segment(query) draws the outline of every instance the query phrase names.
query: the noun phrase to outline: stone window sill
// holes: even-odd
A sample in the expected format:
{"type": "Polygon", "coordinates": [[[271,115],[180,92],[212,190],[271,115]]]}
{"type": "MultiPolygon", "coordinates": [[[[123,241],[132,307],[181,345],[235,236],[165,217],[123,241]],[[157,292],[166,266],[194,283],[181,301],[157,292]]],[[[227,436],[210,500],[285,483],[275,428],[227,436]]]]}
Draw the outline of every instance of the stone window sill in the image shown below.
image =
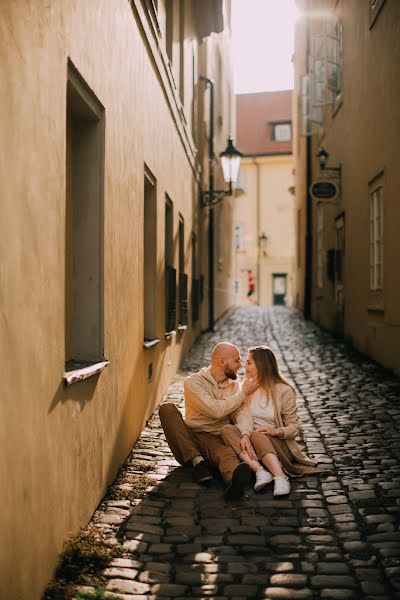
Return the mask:
{"type": "Polygon", "coordinates": [[[145,339],[143,345],[144,348],[148,349],[154,347],[160,343],[160,339],[155,338],[153,339],[145,339]]]}
{"type": "Polygon", "coordinates": [[[165,332],[165,338],[167,339],[171,339],[176,336],[176,330],[172,330],[168,332],[165,332]]]}
{"type": "Polygon", "coordinates": [[[367,307],[367,311],[370,312],[375,312],[384,313],[384,308],[383,306],[375,305],[368,305],[367,307]]]}
{"type": "Polygon", "coordinates": [[[178,329],[177,327],[179,333],[183,333],[187,328],[187,325],[178,325],[178,329]]]}
{"type": "Polygon", "coordinates": [[[96,375],[102,372],[109,364],[108,359],[103,361],[93,363],[85,361],[80,362],[72,361],[67,362],[65,366],[65,371],[63,375],[63,380],[65,385],[69,385],[96,375]]]}

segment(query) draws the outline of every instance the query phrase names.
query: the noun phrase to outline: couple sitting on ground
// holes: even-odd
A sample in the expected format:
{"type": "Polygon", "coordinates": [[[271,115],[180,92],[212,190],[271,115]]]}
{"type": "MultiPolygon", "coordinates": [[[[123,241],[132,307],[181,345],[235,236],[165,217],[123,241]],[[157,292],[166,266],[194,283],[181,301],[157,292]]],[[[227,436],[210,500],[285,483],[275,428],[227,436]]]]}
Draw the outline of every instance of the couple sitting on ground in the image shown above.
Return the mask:
{"type": "Polygon", "coordinates": [[[246,375],[242,385],[237,382],[237,372],[242,367],[239,349],[231,343],[218,343],[213,350],[211,365],[188,377],[184,382],[185,422],[175,404],[167,402],[160,406],[159,413],[166,438],[176,460],[181,464],[192,463],[197,482],[203,483],[213,478],[210,466],[218,468],[226,484],[225,497],[231,500],[239,498],[250,482],[251,472],[255,473],[256,482],[253,489],[257,492],[274,480],[274,496],[281,496],[290,493],[289,475],[294,477],[327,471],[315,468],[315,463],[304,454],[294,439],[299,432],[295,393],[293,389],[280,374],[275,356],[268,346],[250,347],[245,365],[246,375]]]}

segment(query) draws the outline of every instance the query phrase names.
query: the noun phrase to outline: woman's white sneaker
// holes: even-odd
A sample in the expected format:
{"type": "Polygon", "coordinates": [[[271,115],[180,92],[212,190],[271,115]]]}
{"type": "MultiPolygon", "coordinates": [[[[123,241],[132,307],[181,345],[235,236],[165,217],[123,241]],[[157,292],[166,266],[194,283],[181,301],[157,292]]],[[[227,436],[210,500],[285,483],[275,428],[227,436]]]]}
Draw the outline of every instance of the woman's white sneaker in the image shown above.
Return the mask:
{"type": "Polygon", "coordinates": [[[274,477],[274,490],[273,495],[276,496],[281,496],[286,495],[290,493],[290,485],[289,478],[285,476],[277,476],[279,477],[274,477]]]}
{"type": "Polygon", "coordinates": [[[261,490],[269,483],[274,479],[273,475],[270,472],[263,468],[260,468],[256,473],[256,482],[254,486],[254,491],[258,492],[259,491],[261,490]]]}

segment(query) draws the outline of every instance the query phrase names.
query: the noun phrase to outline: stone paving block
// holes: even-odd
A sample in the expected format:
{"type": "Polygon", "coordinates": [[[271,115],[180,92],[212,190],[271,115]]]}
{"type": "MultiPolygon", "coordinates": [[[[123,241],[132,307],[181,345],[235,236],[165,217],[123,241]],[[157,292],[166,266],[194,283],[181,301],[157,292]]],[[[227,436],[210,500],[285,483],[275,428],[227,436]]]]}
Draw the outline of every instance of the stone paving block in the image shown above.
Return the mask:
{"type": "Polygon", "coordinates": [[[128,580],[124,579],[110,579],[104,588],[108,591],[115,592],[119,592],[129,594],[146,594],[150,590],[150,586],[147,584],[128,580]]]}
{"type": "Polygon", "coordinates": [[[257,591],[257,586],[253,585],[237,584],[230,584],[232,585],[227,585],[223,587],[223,593],[229,598],[235,596],[242,596],[246,597],[251,598],[255,596],[257,591]]]}
{"type": "Polygon", "coordinates": [[[327,588],[320,591],[320,596],[321,600],[356,600],[358,597],[358,593],[352,590],[340,589],[329,589],[327,588]]]}
{"type": "Polygon", "coordinates": [[[330,588],[352,588],[356,587],[356,583],[353,577],[346,575],[315,575],[310,578],[310,582],[312,587],[317,589],[330,588]]]}
{"type": "Polygon", "coordinates": [[[271,575],[270,581],[271,585],[275,585],[281,587],[304,587],[306,584],[308,579],[307,575],[296,573],[282,573],[278,574],[271,575]]]}
{"type": "Polygon", "coordinates": [[[103,573],[104,577],[110,578],[114,578],[127,579],[134,580],[138,574],[138,570],[130,568],[123,568],[112,567],[105,569],[103,573]]]}
{"type": "Polygon", "coordinates": [[[168,583],[171,581],[171,577],[169,573],[164,573],[157,571],[145,570],[140,573],[137,579],[141,582],[149,584],[162,583],[168,583]]]}
{"type": "Polygon", "coordinates": [[[278,587],[267,587],[264,592],[264,598],[272,599],[289,600],[305,600],[313,598],[313,594],[311,590],[307,588],[303,589],[297,589],[278,587]]]}
{"type": "Polygon", "coordinates": [[[187,589],[186,585],[173,584],[163,583],[152,586],[151,591],[152,594],[156,595],[156,597],[169,597],[174,598],[178,596],[185,595],[187,589]]]}

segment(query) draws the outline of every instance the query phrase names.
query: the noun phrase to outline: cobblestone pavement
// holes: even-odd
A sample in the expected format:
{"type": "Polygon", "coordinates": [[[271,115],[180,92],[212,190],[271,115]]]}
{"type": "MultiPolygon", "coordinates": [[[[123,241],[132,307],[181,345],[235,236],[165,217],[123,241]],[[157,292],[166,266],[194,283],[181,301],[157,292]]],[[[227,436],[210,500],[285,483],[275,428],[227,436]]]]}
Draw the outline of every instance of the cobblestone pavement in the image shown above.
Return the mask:
{"type": "Polygon", "coordinates": [[[325,477],[307,476],[293,481],[290,496],[274,499],[270,485],[258,495],[251,489],[242,500],[229,503],[224,500],[220,483],[202,487],[194,483],[190,468],[178,468],[165,442],[157,412],[150,420],[113,486],[114,492],[130,487],[130,478],[145,470],[146,494],[139,500],[104,500],[93,518],[94,525],[105,534],[110,542],[123,544],[126,557],[116,559],[104,573],[103,588],[126,600],[143,598],[286,599],[400,599],[400,403],[400,381],[376,364],[353,352],[291,309],[251,307],[232,310],[214,334],[204,334],[194,346],[165,398],[182,406],[182,381],[187,374],[209,364],[211,347],[220,340],[237,342],[244,358],[247,348],[256,343],[269,343],[277,355],[283,373],[295,384],[303,429],[302,442],[306,451],[323,465],[333,466],[333,474],[325,477]]]}

